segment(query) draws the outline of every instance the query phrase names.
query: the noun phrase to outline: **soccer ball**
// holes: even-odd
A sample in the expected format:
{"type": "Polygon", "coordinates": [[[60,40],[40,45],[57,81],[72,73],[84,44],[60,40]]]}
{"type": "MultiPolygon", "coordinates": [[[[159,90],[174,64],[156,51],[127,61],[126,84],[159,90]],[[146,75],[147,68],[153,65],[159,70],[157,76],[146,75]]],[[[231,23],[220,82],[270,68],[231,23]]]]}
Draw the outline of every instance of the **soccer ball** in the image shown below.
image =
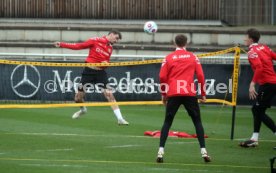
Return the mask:
{"type": "Polygon", "coordinates": [[[147,34],[152,34],[157,32],[158,28],[157,24],[153,21],[149,21],[145,23],[144,26],[144,32],[149,33],[147,34]]]}

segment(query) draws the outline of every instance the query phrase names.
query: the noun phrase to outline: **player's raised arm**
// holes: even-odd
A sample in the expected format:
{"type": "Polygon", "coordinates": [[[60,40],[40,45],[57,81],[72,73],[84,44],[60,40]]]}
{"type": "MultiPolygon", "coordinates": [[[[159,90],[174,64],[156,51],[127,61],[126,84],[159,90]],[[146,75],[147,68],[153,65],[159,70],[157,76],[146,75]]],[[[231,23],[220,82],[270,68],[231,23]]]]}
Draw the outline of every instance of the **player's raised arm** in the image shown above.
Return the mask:
{"type": "Polygon", "coordinates": [[[90,39],[84,42],[78,43],[72,43],[60,42],[56,42],[54,43],[55,47],[66,48],[76,50],[84,49],[92,47],[94,44],[94,40],[92,39],[90,39]]]}
{"type": "Polygon", "coordinates": [[[54,46],[58,48],[60,48],[60,42],[54,42],[54,46]]]}

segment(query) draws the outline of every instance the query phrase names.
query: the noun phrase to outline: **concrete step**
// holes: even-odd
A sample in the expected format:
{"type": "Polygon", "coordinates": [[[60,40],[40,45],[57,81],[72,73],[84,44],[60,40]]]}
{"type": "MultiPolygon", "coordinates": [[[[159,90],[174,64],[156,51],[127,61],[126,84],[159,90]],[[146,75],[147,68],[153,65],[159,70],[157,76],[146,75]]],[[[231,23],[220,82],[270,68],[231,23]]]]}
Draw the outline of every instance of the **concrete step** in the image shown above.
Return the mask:
{"type": "MultiPolygon", "coordinates": [[[[115,54],[154,55],[166,54],[174,49],[173,42],[174,37],[178,34],[185,34],[188,38],[189,44],[188,49],[192,51],[208,52],[220,50],[240,44],[244,43],[245,32],[249,27],[229,27],[218,24],[217,21],[188,21],[182,20],[156,21],[159,26],[157,34],[149,35],[143,32],[143,28],[144,20],[100,20],[48,19],[10,19],[0,18],[0,52],[17,52],[60,53],[87,53],[87,50],[75,51],[64,49],[58,49],[53,47],[52,43],[56,41],[75,42],[81,42],[96,36],[100,37],[107,34],[109,30],[113,28],[122,31],[123,37],[119,44],[115,45],[115,54]]],[[[267,44],[276,50],[276,26],[257,26],[262,35],[260,42],[267,44]]]]}
{"type": "MultiPolygon", "coordinates": [[[[173,44],[146,44],[148,43],[142,44],[136,44],[126,43],[128,44],[120,43],[122,44],[117,44],[113,46],[115,51],[116,50],[143,50],[162,51],[173,51],[175,48],[173,44]]],[[[0,43],[0,47],[16,47],[35,48],[54,48],[53,43],[54,42],[31,42],[5,41],[1,41],[0,43]]],[[[226,48],[237,46],[237,45],[222,46],[210,45],[197,45],[189,44],[187,49],[191,51],[209,52],[220,51],[218,50],[228,49],[226,48]]]]}
{"type": "MultiPolygon", "coordinates": [[[[0,29],[40,29],[79,30],[98,30],[100,29],[104,31],[108,30],[111,28],[115,28],[119,29],[123,31],[139,31],[143,30],[143,25],[148,20],[112,20],[78,19],[39,19],[17,18],[0,18],[0,29]]],[[[159,27],[159,32],[167,32],[169,31],[173,32],[186,31],[195,32],[216,33],[234,33],[239,34],[244,32],[249,26],[230,27],[225,25],[221,21],[217,20],[155,20],[159,27]]],[[[276,34],[276,29],[275,31],[276,26],[267,25],[263,26],[251,26],[265,32],[265,34],[276,34]]]]}
{"type": "MultiPolygon", "coordinates": [[[[93,25],[91,26],[100,25],[140,25],[138,26],[145,25],[143,24],[149,20],[131,20],[125,19],[119,20],[101,19],[103,20],[91,19],[40,19],[22,18],[24,19],[16,18],[1,18],[0,20],[0,24],[3,23],[9,24],[26,25],[51,25],[51,24],[55,25],[59,24],[70,25],[93,25]]],[[[177,26],[214,26],[219,27],[224,26],[223,22],[219,20],[154,20],[158,25],[167,26],[172,26],[170,25],[177,26]]]]}

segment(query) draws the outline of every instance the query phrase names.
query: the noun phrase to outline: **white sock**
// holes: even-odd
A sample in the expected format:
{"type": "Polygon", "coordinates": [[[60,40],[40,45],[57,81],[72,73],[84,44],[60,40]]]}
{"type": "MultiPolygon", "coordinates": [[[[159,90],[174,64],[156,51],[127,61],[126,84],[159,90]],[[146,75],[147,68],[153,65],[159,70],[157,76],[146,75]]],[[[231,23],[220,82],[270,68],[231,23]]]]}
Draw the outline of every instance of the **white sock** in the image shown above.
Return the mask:
{"type": "Polygon", "coordinates": [[[276,137],[276,132],[274,134],[276,137]]]}
{"type": "Polygon", "coordinates": [[[252,135],[251,140],[258,141],[259,133],[254,132],[252,135]]]}
{"type": "Polygon", "coordinates": [[[164,147],[159,147],[158,153],[164,153],[164,147]]]}
{"type": "Polygon", "coordinates": [[[81,106],[80,109],[82,112],[87,112],[87,108],[85,106],[81,106]]]}
{"type": "Polygon", "coordinates": [[[113,111],[118,120],[124,119],[123,118],[119,108],[115,110],[113,110],[113,111]]]}
{"type": "Polygon", "coordinates": [[[201,154],[206,154],[207,152],[206,148],[201,148],[201,154]]]}

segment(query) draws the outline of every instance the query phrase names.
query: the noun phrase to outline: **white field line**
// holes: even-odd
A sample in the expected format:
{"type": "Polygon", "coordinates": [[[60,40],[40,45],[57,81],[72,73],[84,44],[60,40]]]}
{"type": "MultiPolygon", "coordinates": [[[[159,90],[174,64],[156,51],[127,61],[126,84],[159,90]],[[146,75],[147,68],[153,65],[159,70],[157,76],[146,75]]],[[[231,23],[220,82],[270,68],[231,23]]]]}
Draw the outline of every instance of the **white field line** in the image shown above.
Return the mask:
{"type": "MultiPolygon", "coordinates": [[[[95,134],[75,134],[57,133],[26,133],[22,132],[22,133],[11,132],[8,132],[4,133],[0,133],[0,135],[19,135],[36,136],[66,136],[83,137],[103,137],[112,138],[110,137],[119,138],[117,137],[126,138],[137,138],[154,139],[160,139],[158,138],[153,138],[149,136],[130,135],[113,135],[95,134]]],[[[223,141],[228,141],[231,139],[226,139],[210,138],[206,138],[206,140],[223,141]]],[[[195,139],[197,138],[178,138],[174,137],[170,139],[185,139],[190,140],[195,139]]],[[[276,140],[262,140],[261,138],[260,142],[276,142],[276,140]]],[[[238,139],[234,139],[234,141],[238,141],[243,140],[248,138],[240,138],[238,139]]]]}
{"type": "Polygon", "coordinates": [[[39,167],[73,167],[80,168],[87,167],[89,166],[79,165],[74,165],[60,164],[61,165],[57,164],[19,164],[20,166],[24,166],[39,167]]]}
{"type": "Polygon", "coordinates": [[[125,148],[138,147],[145,146],[143,145],[134,145],[128,144],[130,145],[123,145],[111,146],[107,146],[104,148],[125,148]]]}
{"type": "MultiPolygon", "coordinates": [[[[83,164],[109,164],[128,165],[156,165],[156,163],[154,162],[149,162],[129,161],[125,161],[97,160],[78,160],[58,159],[49,159],[29,158],[1,158],[0,156],[0,160],[5,161],[17,161],[15,162],[21,161],[28,162],[26,161],[33,162],[48,162],[65,163],[62,165],[67,165],[74,164],[78,163],[78,164],[82,163],[83,164]]],[[[228,168],[235,168],[239,170],[244,169],[254,169],[256,172],[256,169],[263,170],[263,169],[268,170],[270,166],[264,166],[244,165],[236,165],[218,164],[208,164],[208,167],[214,167],[218,168],[218,167],[227,169],[228,168]]],[[[206,167],[206,164],[196,164],[188,163],[166,162],[161,165],[168,166],[181,166],[187,168],[187,166],[192,166],[197,168],[202,167],[206,167]]]]}
{"type": "Polygon", "coordinates": [[[191,142],[187,141],[189,142],[166,142],[169,144],[191,144],[198,143],[198,141],[189,141],[191,142]]]}
{"type": "Polygon", "coordinates": [[[52,152],[65,151],[71,151],[74,149],[70,148],[66,148],[64,149],[55,149],[41,150],[35,150],[33,151],[40,152],[52,152]]]}
{"type": "Polygon", "coordinates": [[[176,172],[183,171],[183,169],[179,169],[167,168],[150,168],[146,170],[161,172],[176,172]]]}
{"type": "MultiPolygon", "coordinates": [[[[217,106],[216,109],[212,107],[211,108],[213,109],[209,109],[205,110],[206,106],[205,108],[201,108],[202,112],[203,115],[204,113],[205,112],[218,113],[218,110],[222,111],[223,113],[232,114],[232,109],[229,109],[229,111],[227,108],[231,108],[232,107],[222,106],[217,106]],[[226,109],[227,109],[226,111],[225,109],[226,109]]],[[[250,115],[251,115],[251,107],[253,106],[242,106],[242,108],[249,108],[247,109],[239,109],[239,107],[237,107],[236,112],[237,113],[247,113],[248,115],[248,110],[250,115]]],[[[141,109],[129,107],[127,108],[126,109],[126,110],[139,111],[148,111],[149,109],[143,108],[141,109]]],[[[151,109],[150,110],[150,111],[154,111],[163,112],[165,113],[165,110],[164,109],[155,108],[151,109]]],[[[273,109],[271,109],[267,110],[267,111],[272,113],[276,111],[273,111],[273,109]]],[[[182,114],[182,111],[186,111],[185,110],[184,108],[180,108],[179,111],[181,111],[182,114]]],[[[106,110],[109,110],[107,107],[106,110]]]]}
{"type": "Polygon", "coordinates": [[[10,132],[12,133],[3,133],[1,134],[10,135],[21,135],[38,136],[66,136],[83,137],[109,137],[107,138],[112,137],[118,137],[135,138],[145,138],[148,136],[141,136],[125,135],[111,135],[95,134],[75,134],[59,133],[23,133],[25,132],[21,133],[16,133],[10,132]]]}
{"type": "MultiPolygon", "coordinates": [[[[143,147],[147,145],[142,145],[132,144],[128,144],[126,145],[121,145],[107,146],[104,148],[124,148],[139,147],[143,147]]],[[[196,141],[189,141],[185,142],[166,142],[169,144],[190,144],[199,143],[196,141]]]]}
{"type": "Polygon", "coordinates": [[[181,172],[185,171],[190,172],[208,172],[217,173],[221,173],[225,171],[216,171],[212,170],[212,171],[205,169],[198,170],[192,169],[181,169],[165,168],[151,168],[147,169],[147,170],[159,172],[181,172]]]}

